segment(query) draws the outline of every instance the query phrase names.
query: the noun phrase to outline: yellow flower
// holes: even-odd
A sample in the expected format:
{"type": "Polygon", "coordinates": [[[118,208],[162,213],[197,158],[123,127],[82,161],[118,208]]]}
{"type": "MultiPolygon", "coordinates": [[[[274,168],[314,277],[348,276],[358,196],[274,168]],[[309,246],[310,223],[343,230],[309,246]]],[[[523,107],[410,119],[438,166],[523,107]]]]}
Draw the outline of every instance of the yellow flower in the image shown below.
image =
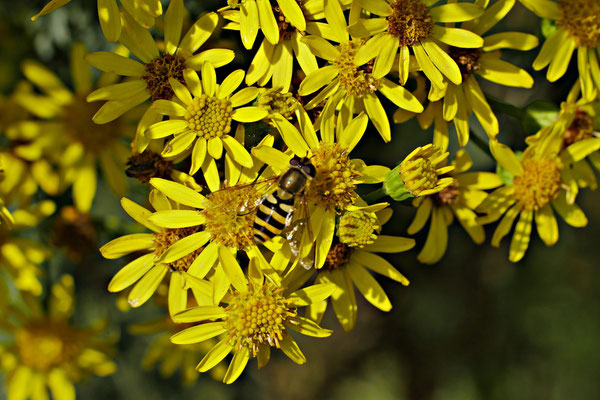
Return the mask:
{"type": "Polygon", "coordinates": [[[522,0],[520,2],[540,17],[555,21],[557,29],[544,43],[532,66],[536,70],[540,70],[548,66],[547,79],[553,83],[565,74],[574,51],[577,50],[577,62],[583,97],[587,100],[592,100],[600,89],[600,67],[598,57],[600,34],[600,5],[599,1],[577,0],[522,0]]]}
{"type": "MultiPolygon", "coordinates": [[[[164,51],[160,51],[158,46],[148,29],[143,28],[130,18],[128,14],[123,14],[124,31],[120,40],[141,62],[136,61],[128,57],[110,52],[95,52],[87,55],[86,60],[93,66],[103,71],[131,78],[124,82],[105,86],[91,93],[86,99],[91,102],[108,100],[98,111],[92,120],[98,124],[104,124],[112,121],[132,108],[151,98],[153,102],[159,99],[172,100],[174,93],[169,81],[171,78],[184,83],[183,72],[187,67],[198,71],[207,60],[217,67],[228,64],[234,57],[234,51],[225,49],[212,49],[194,54],[211,36],[218,22],[218,15],[212,11],[197,20],[182,39],[184,7],[183,0],[172,0],[165,14],[165,24],[164,51]]],[[[148,143],[138,143],[140,153],[148,143]]],[[[152,120],[153,116],[144,116],[152,120]]]]}
{"type": "MultiPolygon", "coordinates": [[[[387,261],[374,252],[393,253],[404,252],[414,247],[415,243],[414,239],[379,234],[382,226],[390,219],[392,212],[387,203],[374,204],[376,205],[355,207],[341,216],[338,230],[323,266],[318,272],[315,283],[334,283],[337,289],[330,298],[337,318],[345,331],[351,331],[354,327],[357,315],[357,305],[354,287],[373,305],[383,311],[391,311],[392,305],[384,291],[370,273],[369,270],[385,276],[406,286],[410,282],[387,261]]],[[[306,313],[313,321],[320,322],[326,310],[327,302],[313,302],[306,313]]],[[[293,287],[310,278],[301,268],[294,268],[283,280],[293,287]]]]}
{"type": "Polygon", "coordinates": [[[432,219],[425,244],[418,256],[419,261],[426,264],[432,264],[438,262],[444,255],[447,247],[448,235],[448,226],[454,221],[454,215],[459,222],[475,243],[480,244],[485,240],[485,233],[483,228],[476,220],[477,216],[474,211],[488,194],[483,190],[495,188],[503,184],[497,174],[486,172],[468,172],[472,166],[472,162],[466,151],[461,149],[456,155],[452,163],[455,169],[446,174],[452,179],[452,183],[439,192],[429,196],[414,198],[413,205],[418,208],[413,221],[406,232],[413,235],[422,230],[429,219],[432,219]]]}
{"type": "Polygon", "coordinates": [[[445,4],[434,6],[439,1],[433,0],[360,0],[360,5],[371,14],[382,16],[378,18],[360,19],[350,26],[349,31],[354,37],[369,39],[356,55],[354,61],[355,65],[364,65],[374,58],[373,69],[373,77],[378,80],[388,74],[392,69],[394,62],[398,62],[398,67],[401,85],[407,81],[409,70],[409,48],[413,51],[417,63],[437,90],[443,90],[446,85],[444,77],[459,86],[462,81],[460,70],[454,61],[438,43],[465,49],[480,48],[484,44],[482,38],[475,33],[465,29],[444,26],[439,24],[469,21],[482,15],[483,9],[476,4],[463,2],[445,4]]]}
{"type": "Polygon", "coordinates": [[[224,148],[229,159],[247,168],[251,168],[253,164],[251,156],[241,143],[231,135],[233,121],[243,123],[259,121],[269,115],[267,109],[253,106],[241,107],[255,99],[259,92],[258,88],[248,87],[235,92],[244,79],[244,70],[237,70],[228,75],[219,86],[216,82],[216,75],[214,67],[209,61],[202,65],[201,80],[196,72],[188,68],[182,71],[186,86],[171,77],[169,81],[178,101],[160,99],[155,101],[150,108],[157,113],[170,116],[169,120],[158,122],[148,127],[144,134],[149,139],[158,139],[174,135],[173,139],[166,142],[161,155],[169,160],[184,154],[191,154],[190,174],[192,175],[202,168],[205,178],[211,189],[217,190],[219,178],[215,160],[222,158],[224,148]]]}
{"type": "Polygon", "coordinates": [[[324,329],[311,320],[298,315],[297,308],[324,301],[335,291],[335,285],[326,283],[309,286],[292,292],[265,278],[260,269],[251,262],[247,280],[243,274],[231,283],[235,289],[229,293],[223,293],[217,304],[223,302],[224,306],[197,306],[184,311],[174,316],[174,321],[178,323],[191,323],[195,325],[172,336],[171,341],[176,344],[183,345],[198,343],[219,336],[223,337],[198,364],[197,369],[201,372],[206,372],[222,361],[231,352],[235,353],[222,381],[228,384],[233,383],[242,373],[250,358],[257,357],[259,369],[269,362],[271,347],[279,348],[293,361],[298,364],[306,363],[306,359],[295,341],[288,333],[288,329],[313,337],[328,337],[333,331],[324,329]]]}
{"type": "MultiPolygon", "coordinates": [[[[9,198],[4,198],[6,202],[0,213],[2,219],[7,219],[0,226],[0,267],[6,270],[17,288],[37,296],[42,293],[42,285],[39,279],[43,273],[39,266],[50,258],[51,252],[47,247],[38,241],[36,237],[31,235],[33,228],[37,228],[43,219],[54,213],[56,204],[49,200],[44,200],[40,202],[31,204],[14,202],[9,198]],[[13,211],[8,212],[9,208],[13,211]]],[[[3,199],[0,195],[0,204],[3,199]]]]}
{"type": "MultiPolygon", "coordinates": [[[[54,73],[38,62],[28,61],[23,64],[24,75],[41,90],[43,94],[29,93],[16,93],[16,99],[24,107],[42,121],[24,121],[13,126],[18,132],[13,135],[14,140],[19,137],[25,140],[14,151],[16,156],[25,160],[37,162],[31,167],[31,172],[43,189],[51,194],[55,194],[73,184],[73,196],[75,204],[79,210],[86,212],[90,210],[96,191],[98,161],[109,186],[117,193],[122,195],[126,190],[126,182],[122,172],[122,166],[129,153],[128,149],[119,139],[131,131],[123,119],[101,126],[94,124],[91,119],[99,107],[87,103],[84,98],[94,89],[90,68],[83,59],[85,49],[82,44],[75,44],[71,54],[71,72],[75,91],[71,92],[54,73]],[[60,179],[54,171],[53,164],[58,167],[60,179]]],[[[97,83],[102,84],[115,78],[104,74],[97,83]]]]}
{"type": "Polygon", "coordinates": [[[510,247],[509,261],[518,262],[524,255],[529,244],[532,225],[534,217],[539,237],[549,247],[558,241],[558,226],[554,210],[571,226],[580,227],[587,225],[587,218],[579,207],[573,203],[574,199],[566,189],[570,186],[565,182],[564,165],[579,161],[600,147],[600,139],[594,138],[592,143],[581,141],[559,153],[562,139],[557,140],[551,135],[546,135],[543,140],[527,148],[519,160],[510,148],[494,140],[490,142],[490,148],[499,165],[514,177],[512,181],[492,192],[480,205],[476,211],[487,215],[478,218],[477,223],[484,224],[494,222],[502,218],[492,237],[492,245],[497,247],[503,237],[509,233],[517,216],[520,216],[515,228],[510,247]]]}
{"type": "Polygon", "coordinates": [[[454,169],[454,165],[446,166],[446,162],[449,152],[443,152],[431,143],[424,146],[416,148],[396,167],[387,174],[382,188],[383,192],[397,201],[401,201],[413,197],[417,197],[431,195],[441,191],[453,183],[453,179],[445,175],[454,169]]]}
{"type": "Polygon", "coordinates": [[[272,78],[272,88],[278,88],[284,93],[288,92],[293,75],[295,59],[303,72],[307,74],[318,69],[316,57],[301,39],[315,23],[310,22],[322,16],[323,10],[323,2],[311,0],[279,0],[275,1],[261,0],[229,1],[227,6],[220,11],[226,20],[231,21],[223,28],[238,30],[244,47],[249,50],[253,45],[259,30],[263,32],[264,38],[249,67],[246,77],[246,84],[251,85],[257,82],[262,86],[266,85],[272,78]]]}
{"type": "MultiPolygon", "coordinates": [[[[593,139],[600,137],[600,135],[596,129],[598,125],[597,118],[599,114],[600,102],[596,100],[590,102],[583,98],[578,98],[580,94],[580,85],[578,80],[574,86],[568,96],[566,101],[561,104],[561,109],[555,122],[551,125],[542,129],[536,134],[525,139],[528,144],[533,145],[548,135],[554,137],[562,151],[573,145],[580,146],[589,146],[593,149],[598,144],[598,140],[593,139]]],[[[596,170],[600,170],[600,152],[594,150],[585,158],[575,162],[569,162],[564,165],[563,176],[569,187],[569,198],[571,202],[576,196],[580,187],[588,187],[595,191],[597,184],[595,174],[590,165],[594,166],[596,170]]]]}
{"type": "MultiPolygon", "coordinates": [[[[118,5],[116,0],[97,0],[99,21],[104,35],[108,41],[113,42],[119,40],[121,33],[121,17],[118,5]]],[[[149,28],[153,27],[156,18],[162,14],[162,6],[160,0],[127,0],[121,2],[123,9],[133,17],[135,21],[144,27],[149,28]]],[[[30,18],[33,22],[41,16],[46,15],[69,3],[72,0],[50,0],[42,9],[39,13],[30,18]]]]}
{"type": "MultiPolygon", "coordinates": [[[[191,289],[196,297],[211,297],[212,285],[196,276],[198,269],[212,268],[213,260],[209,262],[210,256],[207,252],[203,252],[204,246],[210,239],[210,234],[197,228],[160,227],[147,219],[153,212],[124,197],[121,202],[124,209],[133,219],[153,232],[129,234],[115,239],[104,245],[100,250],[104,258],[113,259],[122,257],[128,254],[141,251],[147,253],[126,264],[113,278],[107,289],[112,292],[119,292],[135,284],[128,296],[128,302],[134,308],[143,305],[155,292],[167,274],[169,283],[168,302],[169,314],[173,315],[186,307],[188,299],[188,289],[191,289]],[[205,253],[203,257],[198,257],[201,253],[205,253]],[[204,261],[210,265],[203,265],[204,261]]],[[[173,204],[161,193],[155,190],[150,193],[150,202],[156,210],[170,210],[176,207],[182,207],[187,203],[173,204]]],[[[188,221],[203,220],[202,214],[193,210],[187,217],[188,221]]],[[[201,195],[188,189],[201,198],[201,195]]]]}
{"type": "Polygon", "coordinates": [[[12,399],[41,399],[48,398],[48,389],[54,399],[75,399],[75,384],[91,375],[106,376],[115,372],[117,366],[108,356],[114,352],[113,344],[114,337],[103,335],[105,322],[90,327],[80,328],[72,325],[70,321],[75,305],[73,277],[66,275],[52,287],[48,312],[44,312],[38,299],[29,298],[30,311],[26,314],[16,311],[3,321],[14,339],[13,343],[0,349],[0,368],[6,372],[7,398],[12,399]]]}
{"type": "MultiPolygon", "coordinates": [[[[443,150],[447,149],[449,140],[447,127],[441,126],[441,121],[454,122],[459,144],[463,148],[469,141],[469,117],[474,114],[489,137],[494,139],[499,130],[497,119],[487,101],[475,77],[477,75],[482,78],[504,86],[530,88],[533,84],[533,78],[524,70],[500,58],[502,49],[509,49],[527,51],[537,46],[538,40],[534,35],[518,32],[501,32],[483,36],[484,43],[482,48],[465,48],[450,46],[446,52],[457,65],[463,80],[458,85],[444,77],[444,89],[439,89],[432,85],[428,97],[430,101],[422,114],[417,115],[420,124],[425,130],[435,121],[434,144],[443,150]]],[[[461,27],[482,36],[496,25],[513,7],[515,0],[503,0],[495,3],[484,12],[479,18],[462,23],[461,27]]],[[[394,116],[395,121],[403,118],[407,111],[399,109],[394,116]]]]}
{"type": "MultiPolygon", "coordinates": [[[[359,197],[355,192],[357,185],[364,183],[372,184],[382,182],[389,168],[375,165],[367,166],[361,159],[350,159],[350,153],[361,139],[367,127],[368,119],[364,112],[351,120],[351,114],[340,115],[334,123],[333,118],[323,126],[318,137],[308,116],[304,110],[297,110],[300,131],[282,116],[275,117],[273,121],[290,151],[284,152],[268,146],[257,146],[252,150],[252,154],[271,167],[275,174],[279,174],[288,169],[290,160],[294,155],[301,157],[309,157],[316,170],[316,175],[308,184],[302,195],[306,199],[310,228],[313,234],[312,240],[316,243],[315,268],[320,268],[323,264],[333,237],[336,213],[345,210],[359,197]]],[[[310,239],[310,234],[306,234],[306,239],[310,239]]]]}
{"type": "Polygon", "coordinates": [[[381,76],[376,78],[373,73],[372,65],[363,65],[355,63],[358,52],[364,47],[364,41],[355,39],[350,36],[342,8],[338,0],[331,0],[326,3],[324,12],[328,25],[320,32],[325,38],[315,35],[308,36],[302,39],[318,57],[327,60],[330,64],[308,74],[300,85],[298,92],[301,96],[307,96],[319,91],[305,106],[305,110],[309,110],[326,100],[326,104],[320,117],[320,125],[322,130],[324,125],[333,121],[336,109],[340,106],[346,112],[353,114],[363,108],[386,143],[391,140],[391,132],[388,117],[376,93],[379,92],[399,107],[417,113],[421,112],[423,108],[419,101],[406,89],[381,76]],[[326,39],[338,42],[339,46],[333,46],[326,39]]]}

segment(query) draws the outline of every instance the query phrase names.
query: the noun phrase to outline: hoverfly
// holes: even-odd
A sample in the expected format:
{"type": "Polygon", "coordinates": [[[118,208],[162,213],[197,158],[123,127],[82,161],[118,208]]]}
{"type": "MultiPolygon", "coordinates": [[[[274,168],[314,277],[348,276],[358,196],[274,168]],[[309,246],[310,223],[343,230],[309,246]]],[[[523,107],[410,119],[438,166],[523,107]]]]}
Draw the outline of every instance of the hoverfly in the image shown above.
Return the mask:
{"type": "MultiPolygon", "coordinates": [[[[291,253],[295,256],[299,256],[301,245],[306,226],[312,244],[312,232],[309,225],[309,215],[304,195],[304,191],[307,185],[316,175],[316,169],[308,157],[302,157],[294,156],[289,163],[289,167],[282,174],[249,184],[254,185],[267,184],[266,195],[258,200],[253,204],[245,204],[236,212],[243,214],[256,213],[253,226],[255,243],[260,244],[271,241],[277,236],[282,236],[289,246],[291,253]],[[270,188],[276,183],[278,184],[274,192],[270,188]]],[[[315,254],[307,254],[299,259],[300,264],[307,269],[312,266],[315,254]]]]}

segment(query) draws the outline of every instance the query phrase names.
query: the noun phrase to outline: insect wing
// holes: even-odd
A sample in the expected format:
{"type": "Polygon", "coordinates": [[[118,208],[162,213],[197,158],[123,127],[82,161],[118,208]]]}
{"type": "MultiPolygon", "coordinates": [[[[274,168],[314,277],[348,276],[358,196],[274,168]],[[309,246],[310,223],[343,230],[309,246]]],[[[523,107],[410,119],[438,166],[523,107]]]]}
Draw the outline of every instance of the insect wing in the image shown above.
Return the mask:
{"type": "Polygon", "coordinates": [[[262,204],[265,198],[276,189],[279,178],[279,176],[275,176],[262,180],[245,184],[232,186],[221,189],[218,191],[237,190],[247,187],[253,187],[261,196],[254,199],[247,199],[247,201],[241,203],[241,205],[237,205],[235,209],[227,209],[226,211],[239,213],[239,215],[244,215],[252,213],[256,211],[258,207],[262,204]]]}

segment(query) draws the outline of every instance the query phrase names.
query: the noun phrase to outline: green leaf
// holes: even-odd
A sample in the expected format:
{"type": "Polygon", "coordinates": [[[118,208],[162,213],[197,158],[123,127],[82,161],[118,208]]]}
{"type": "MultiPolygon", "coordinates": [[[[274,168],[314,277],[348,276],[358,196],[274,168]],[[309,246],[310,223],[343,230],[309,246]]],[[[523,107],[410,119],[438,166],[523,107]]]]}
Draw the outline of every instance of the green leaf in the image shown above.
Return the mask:
{"type": "Polygon", "coordinates": [[[559,107],[553,103],[540,100],[536,100],[526,107],[525,112],[525,116],[523,117],[522,124],[524,130],[527,135],[535,133],[540,129],[549,125],[555,122],[559,111],[559,107]]]}

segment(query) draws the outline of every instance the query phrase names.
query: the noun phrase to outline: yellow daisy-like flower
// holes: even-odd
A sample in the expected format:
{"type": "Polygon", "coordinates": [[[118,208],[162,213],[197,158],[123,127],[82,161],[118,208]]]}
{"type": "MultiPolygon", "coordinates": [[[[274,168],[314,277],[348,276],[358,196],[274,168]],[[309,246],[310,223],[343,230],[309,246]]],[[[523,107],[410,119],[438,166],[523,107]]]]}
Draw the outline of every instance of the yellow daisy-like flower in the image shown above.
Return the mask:
{"type": "Polygon", "coordinates": [[[28,297],[30,309],[28,314],[13,310],[9,318],[3,319],[4,327],[15,340],[7,346],[0,348],[0,368],[6,372],[7,398],[12,399],[47,399],[49,391],[55,400],[75,399],[75,384],[90,375],[105,376],[115,373],[116,365],[109,357],[114,351],[113,343],[115,339],[102,334],[106,326],[105,321],[86,328],[75,327],[70,321],[75,306],[73,277],[66,275],[52,287],[48,312],[44,312],[39,301],[28,297]]]}
{"type": "MultiPolygon", "coordinates": [[[[484,43],[482,48],[463,48],[450,46],[447,51],[458,67],[462,76],[462,84],[456,84],[445,78],[446,86],[441,90],[432,85],[429,95],[430,102],[423,113],[416,116],[424,130],[442,117],[444,121],[453,122],[456,129],[459,146],[464,147],[469,141],[469,116],[474,114],[489,137],[494,138],[499,132],[498,121],[476,79],[476,75],[489,81],[506,86],[528,88],[533,87],[533,78],[524,70],[500,58],[502,49],[509,49],[527,51],[537,46],[539,40],[534,35],[518,32],[502,32],[484,36],[483,35],[495,26],[512,8],[516,0],[501,0],[487,8],[479,18],[463,23],[461,27],[482,36],[484,43]]],[[[434,131],[434,144],[443,150],[447,149],[449,140],[447,127],[440,127],[434,131]]],[[[399,109],[394,116],[395,120],[403,118],[402,114],[408,114],[405,110],[399,109]]]]}
{"type": "Polygon", "coordinates": [[[449,186],[453,183],[453,178],[445,176],[454,169],[454,165],[445,165],[449,154],[448,152],[443,152],[431,143],[424,146],[416,148],[396,167],[387,174],[382,189],[383,193],[391,197],[398,202],[413,197],[428,196],[439,192],[449,186]]]}
{"type": "MultiPolygon", "coordinates": [[[[334,283],[338,289],[331,295],[331,302],[337,318],[345,331],[353,330],[357,316],[357,305],[354,286],[373,305],[383,311],[391,311],[392,305],[382,288],[369,271],[375,272],[407,286],[410,282],[387,261],[374,252],[393,253],[404,252],[414,247],[415,243],[413,239],[380,234],[381,228],[391,217],[393,211],[387,207],[388,203],[383,203],[367,206],[354,207],[340,217],[338,230],[333,243],[327,254],[325,263],[318,273],[314,283],[334,283]]],[[[319,324],[326,310],[327,301],[311,303],[306,315],[319,324]]],[[[295,268],[284,278],[284,282],[293,287],[310,278],[301,268],[295,268]]]]}
{"type": "Polygon", "coordinates": [[[557,28],[555,32],[547,38],[533,64],[534,70],[540,70],[548,66],[547,79],[553,83],[565,74],[574,51],[577,50],[577,62],[583,97],[587,100],[592,100],[597,94],[600,89],[600,68],[598,56],[600,36],[600,2],[584,0],[522,0],[520,2],[540,17],[555,21],[557,28]]]}
{"type": "Polygon", "coordinates": [[[190,175],[194,175],[201,167],[207,182],[212,191],[219,189],[219,178],[215,161],[221,158],[225,150],[230,159],[247,168],[252,168],[253,161],[248,151],[231,135],[233,120],[240,123],[258,121],[270,115],[267,109],[254,106],[242,107],[256,98],[259,92],[258,88],[248,87],[235,92],[243,80],[245,74],[243,70],[237,70],[228,75],[221,84],[217,84],[215,69],[209,61],[202,65],[201,80],[197,73],[191,69],[184,69],[183,76],[186,86],[174,79],[169,80],[178,101],[156,100],[150,108],[160,114],[169,116],[170,120],[158,122],[148,127],[144,134],[149,139],[158,139],[173,135],[173,139],[166,142],[161,155],[168,159],[180,156],[185,152],[191,155],[190,175]]]}
{"type": "Polygon", "coordinates": [[[151,98],[153,102],[159,99],[172,100],[174,93],[169,81],[171,78],[184,84],[183,72],[187,67],[198,71],[205,62],[210,61],[217,67],[225,65],[232,61],[235,55],[231,49],[211,49],[194,54],[211,36],[218,23],[218,15],[213,12],[200,17],[188,30],[182,39],[184,9],[183,0],[172,0],[165,14],[164,33],[164,51],[160,51],[149,30],[140,26],[127,15],[123,14],[124,31],[120,40],[141,62],[136,61],[128,57],[110,52],[95,52],[87,55],[86,60],[93,66],[103,71],[131,78],[125,82],[105,86],[91,93],[86,99],[91,102],[108,100],[98,111],[93,119],[98,124],[104,124],[114,120],[132,108],[151,98]]]}
{"type": "MultiPolygon", "coordinates": [[[[561,142],[560,147],[561,151],[584,140],[587,145],[593,144],[597,141],[585,140],[600,137],[600,133],[595,129],[598,125],[597,117],[600,110],[600,102],[596,100],[590,102],[582,98],[578,98],[580,94],[580,85],[578,80],[569,94],[566,101],[561,104],[561,109],[555,122],[551,125],[542,129],[536,134],[525,139],[528,144],[533,145],[547,135],[554,136],[556,141],[561,142]]],[[[594,190],[598,187],[592,165],[596,170],[600,170],[600,152],[594,151],[582,160],[564,165],[563,175],[569,186],[569,199],[573,200],[578,193],[580,187],[588,187],[594,190]]]]}
{"type": "Polygon", "coordinates": [[[235,353],[222,381],[228,384],[233,383],[242,373],[250,358],[256,357],[260,368],[266,365],[270,358],[271,347],[279,348],[293,361],[298,364],[306,363],[306,359],[297,344],[288,332],[288,329],[313,337],[329,337],[332,331],[322,328],[311,320],[298,315],[298,308],[326,300],[336,289],[335,285],[329,283],[313,285],[291,292],[265,278],[260,269],[251,262],[248,279],[242,275],[232,282],[235,289],[228,293],[223,293],[221,301],[224,306],[197,306],[184,311],[174,316],[174,322],[197,324],[172,336],[171,341],[176,344],[188,345],[221,336],[223,338],[205,355],[196,368],[201,372],[206,372],[218,364],[230,353],[235,353]]]}
{"type": "MultiPolygon", "coordinates": [[[[118,5],[116,0],[97,0],[98,14],[101,28],[107,40],[113,42],[119,40],[121,33],[121,16],[118,5]]],[[[155,18],[162,14],[162,6],[160,0],[125,0],[121,2],[123,9],[133,17],[137,23],[146,28],[150,28],[154,26],[155,18]]],[[[50,0],[42,9],[39,13],[30,18],[33,22],[41,16],[49,14],[63,6],[71,2],[71,0],[50,0]]]]}
{"type": "Polygon", "coordinates": [[[365,44],[363,40],[356,39],[350,36],[342,8],[338,0],[328,0],[325,5],[324,13],[328,24],[320,28],[320,32],[323,36],[312,35],[302,39],[317,56],[328,61],[330,64],[308,74],[300,85],[298,92],[301,96],[307,96],[319,91],[305,106],[305,110],[309,110],[326,100],[326,104],[320,117],[320,125],[322,130],[324,124],[332,123],[335,117],[335,111],[340,107],[351,114],[363,108],[386,143],[391,140],[390,124],[386,113],[376,92],[380,92],[385,97],[401,108],[418,113],[424,111],[421,103],[406,89],[381,76],[375,77],[372,64],[356,63],[356,57],[365,44]],[[337,42],[339,46],[334,46],[325,39],[337,42]]]}
{"type": "Polygon", "coordinates": [[[316,57],[301,39],[315,24],[311,22],[322,16],[323,10],[323,2],[316,0],[247,0],[239,1],[228,1],[229,6],[221,10],[223,17],[231,22],[224,26],[228,29],[239,30],[242,43],[246,49],[251,49],[260,29],[265,36],[250,65],[246,77],[246,84],[251,85],[257,82],[262,86],[266,85],[272,78],[272,87],[281,89],[284,94],[289,90],[292,79],[295,58],[305,75],[318,69],[316,57]]]}
{"type": "MultiPolygon", "coordinates": [[[[43,121],[24,121],[13,127],[20,132],[15,134],[15,138],[19,137],[25,140],[14,151],[17,156],[27,161],[36,161],[30,170],[43,189],[51,194],[55,194],[72,185],[74,202],[78,209],[84,212],[89,211],[96,193],[97,177],[97,164],[99,163],[105,179],[116,194],[123,194],[126,190],[126,182],[122,172],[122,167],[129,153],[128,148],[119,139],[131,132],[130,126],[122,119],[103,126],[92,123],[92,116],[98,111],[98,107],[87,103],[85,98],[92,90],[94,85],[90,67],[84,62],[85,47],[81,44],[75,44],[71,54],[71,71],[74,87],[74,93],[69,90],[54,73],[41,64],[33,61],[28,61],[23,64],[24,75],[41,90],[42,94],[30,93],[17,93],[16,98],[23,107],[43,121]],[[53,171],[57,167],[59,174],[53,171]]],[[[102,84],[113,80],[114,76],[102,75],[97,83],[102,84]]]]}
{"type": "Polygon", "coordinates": [[[373,59],[373,78],[379,79],[388,74],[392,69],[394,62],[398,62],[400,81],[403,85],[408,78],[410,58],[409,48],[413,52],[417,63],[437,90],[443,90],[446,85],[445,78],[457,85],[461,85],[462,79],[459,67],[443,48],[445,45],[468,49],[483,47],[483,40],[479,35],[466,29],[444,26],[440,24],[470,21],[482,15],[483,9],[476,4],[463,2],[454,2],[437,6],[438,0],[360,0],[363,9],[381,17],[366,19],[360,19],[350,27],[349,31],[354,37],[368,39],[364,46],[359,50],[354,59],[355,65],[363,65],[373,59]]]}
{"type": "Polygon", "coordinates": [[[502,218],[492,237],[492,245],[497,247],[503,237],[509,233],[517,216],[519,216],[510,246],[509,261],[518,262],[524,255],[529,244],[532,225],[534,217],[539,237],[549,247],[558,241],[558,226],[554,210],[571,226],[580,227],[587,225],[587,218],[579,207],[573,203],[574,199],[567,190],[569,186],[564,177],[564,165],[579,161],[600,147],[600,139],[596,138],[586,139],[571,146],[559,153],[561,140],[557,140],[551,135],[546,135],[543,140],[533,146],[528,147],[519,160],[509,147],[495,141],[490,141],[490,148],[494,157],[505,170],[514,176],[513,181],[491,192],[475,211],[488,214],[477,219],[477,223],[484,224],[494,222],[502,218]]]}
{"type": "MultiPolygon", "coordinates": [[[[157,211],[148,218],[150,222],[165,229],[188,229],[204,233],[208,238],[208,244],[196,254],[188,272],[201,279],[214,274],[215,294],[228,290],[231,281],[244,275],[241,268],[234,259],[238,252],[245,252],[250,259],[257,258],[262,262],[264,258],[254,241],[254,229],[255,213],[252,207],[262,199],[264,194],[258,185],[252,184],[257,178],[263,163],[256,160],[252,169],[237,168],[233,163],[226,171],[227,185],[204,196],[197,192],[179,183],[157,178],[150,179],[150,184],[171,200],[185,206],[178,209],[157,211]],[[224,275],[229,279],[220,279],[224,275]]],[[[189,245],[175,243],[170,250],[173,254],[187,254],[189,245]]],[[[259,145],[270,146],[273,142],[273,136],[268,136],[259,145]]],[[[274,282],[280,280],[272,271],[264,270],[274,282]]]]}
{"type": "Polygon", "coordinates": [[[483,228],[476,220],[477,216],[474,211],[488,195],[484,190],[497,188],[502,185],[502,181],[497,174],[488,172],[468,172],[472,166],[472,162],[466,151],[461,149],[456,155],[452,163],[455,169],[447,174],[453,179],[452,183],[436,194],[414,199],[413,205],[418,208],[414,219],[407,231],[412,236],[424,228],[428,220],[432,219],[425,244],[418,256],[419,261],[426,264],[432,264],[437,262],[442,258],[446,251],[448,239],[448,227],[456,218],[475,243],[480,244],[485,241],[485,233],[483,228]]]}
{"type": "MultiPolygon", "coordinates": [[[[290,160],[293,156],[308,157],[316,170],[316,175],[307,185],[302,194],[306,201],[310,228],[313,240],[316,245],[315,268],[320,268],[323,264],[333,238],[336,214],[350,207],[359,196],[354,192],[358,184],[365,183],[372,184],[382,182],[389,170],[387,167],[374,165],[368,167],[361,159],[350,159],[350,153],[362,138],[368,123],[368,117],[363,113],[351,120],[351,114],[339,116],[335,122],[327,123],[320,132],[319,139],[308,116],[304,110],[298,110],[297,115],[300,131],[283,117],[275,117],[273,121],[289,149],[286,153],[268,146],[258,146],[252,149],[252,154],[271,167],[274,174],[280,174],[288,169],[290,160]]],[[[310,239],[311,234],[307,234],[305,239],[310,239]]]]}
{"type": "MultiPolygon", "coordinates": [[[[128,295],[128,302],[134,308],[143,305],[155,292],[165,277],[169,273],[168,309],[171,316],[185,308],[188,300],[188,289],[191,289],[196,297],[211,297],[213,286],[196,275],[198,269],[212,268],[213,259],[209,266],[203,264],[209,256],[198,257],[203,251],[204,246],[210,239],[210,234],[197,228],[162,228],[147,219],[153,212],[124,197],[121,202],[124,209],[133,219],[153,232],[126,235],[115,239],[104,245],[100,250],[104,258],[113,259],[122,257],[128,254],[141,251],[147,253],[126,264],[113,278],[107,289],[112,292],[119,292],[135,284],[128,295]]],[[[186,203],[174,204],[161,193],[155,190],[150,193],[150,201],[155,210],[170,210],[176,207],[185,207],[186,203]]],[[[187,216],[188,221],[203,220],[201,214],[193,210],[187,216]]]]}

